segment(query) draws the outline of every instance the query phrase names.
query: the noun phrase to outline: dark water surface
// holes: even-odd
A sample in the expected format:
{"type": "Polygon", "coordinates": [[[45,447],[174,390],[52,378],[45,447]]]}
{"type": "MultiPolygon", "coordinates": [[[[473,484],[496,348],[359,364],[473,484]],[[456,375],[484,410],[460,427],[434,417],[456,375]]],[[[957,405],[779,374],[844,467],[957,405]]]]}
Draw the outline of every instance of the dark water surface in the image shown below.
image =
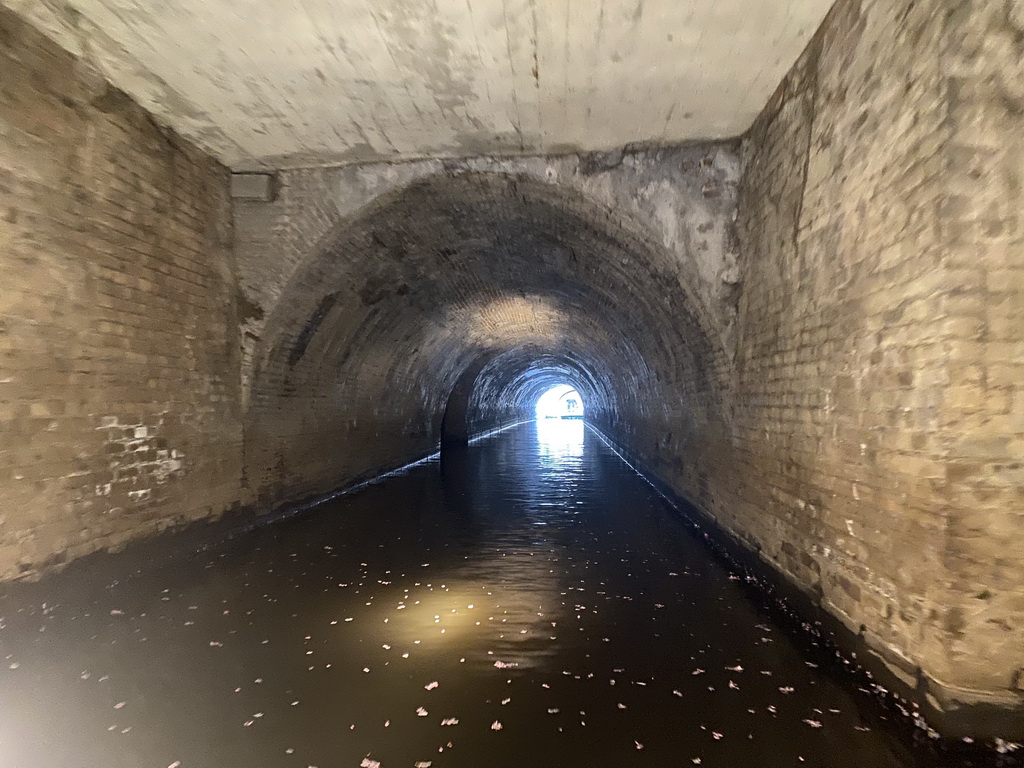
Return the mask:
{"type": "Polygon", "coordinates": [[[88,600],[21,606],[0,600],[0,767],[202,768],[281,767],[354,768],[358,766],[454,768],[580,766],[879,768],[936,765],[928,750],[888,730],[870,699],[824,675],[762,612],[739,582],[681,525],[675,512],[580,421],[525,425],[481,442],[446,465],[443,481],[434,462],[422,464],[300,517],[264,527],[192,559],[104,589],[88,600]]]}

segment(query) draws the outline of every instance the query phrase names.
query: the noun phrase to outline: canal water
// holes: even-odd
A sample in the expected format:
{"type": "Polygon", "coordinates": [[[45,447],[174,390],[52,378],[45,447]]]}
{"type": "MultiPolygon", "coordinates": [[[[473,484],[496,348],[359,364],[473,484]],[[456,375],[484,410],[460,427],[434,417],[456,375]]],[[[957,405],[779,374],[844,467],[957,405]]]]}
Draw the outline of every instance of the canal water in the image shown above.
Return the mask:
{"type": "Polygon", "coordinates": [[[415,768],[498,768],[636,767],[883,768],[940,764],[927,745],[913,739],[854,684],[831,677],[770,619],[747,590],[680,521],[680,516],[594,433],[578,421],[549,420],[516,427],[445,459],[423,463],[305,514],[254,530],[214,549],[74,598],[0,599],[0,766],[7,768],[415,768]]]}

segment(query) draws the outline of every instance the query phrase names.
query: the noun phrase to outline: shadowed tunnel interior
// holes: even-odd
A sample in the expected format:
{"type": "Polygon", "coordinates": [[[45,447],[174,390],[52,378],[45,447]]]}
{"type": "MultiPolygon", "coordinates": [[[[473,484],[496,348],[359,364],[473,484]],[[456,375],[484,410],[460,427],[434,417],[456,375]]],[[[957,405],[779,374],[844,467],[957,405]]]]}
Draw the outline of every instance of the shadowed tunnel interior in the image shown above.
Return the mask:
{"type": "MultiPolygon", "coordinates": [[[[438,585],[470,574],[474,599],[444,605],[465,629],[462,654],[438,626],[441,609],[419,617],[457,670],[468,669],[462,711],[505,699],[493,664],[513,558],[530,601],[516,603],[544,673],[581,675],[573,695],[589,696],[585,680],[626,679],[616,669],[651,662],[636,685],[658,679],[639,707],[606,685],[607,736],[629,766],[645,739],[615,730],[616,717],[641,729],[660,720],[669,701],[691,731],[682,762],[705,754],[704,704],[720,708],[729,743],[706,768],[752,762],[739,723],[756,709],[763,729],[793,752],[763,751],[792,768],[813,728],[821,764],[884,765],[843,746],[874,743],[897,764],[933,766],[930,745],[906,761],[846,716],[861,707],[812,695],[834,671],[848,692],[870,689],[906,727],[899,744],[935,745],[957,767],[1024,755],[1024,15],[1013,0],[306,0],[262,5],[241,0],[0,0],[0,767],[12,744],[27,768],[75,763],[44,758],[19,729],[44,745],[66,722],[77,735],[52,744],[62,756],[97,747],[96,765],[262,765],[264,746],[324,768],[340,743],[356,764],[396,731],[338,732],[332,709],[373,699],[384,730],[397,701],[364,670],[378,664],[407,687],[405,730],[448,754],[446,729],[416,713],[434,659],[419,657],[423,681],[401,677],[400,657],[359,663],[368,647],[389,650],[383,614],[363,590],[386,597],[393,615],[413,613],[406,597],[441,603],[454,597],[438,585]],[[584,419],[537,419],[537,400],[553,386],[574,387],[584,419]],[[191,758],[178,755],[162,708],[208,743],[191,758]],[[310,703],[323,751],[303,759],[292,741],[310,703]],[[808,673],[797,647],[806,640],[838,667],[808,673]],[[287,669],[271,701],[251,684],[265,669],[287,669]],[[550,605],[581,624],[548,633],[550,605]],[[382,617],[343,636],[345,614],[382,617]],[[318,683],[295,697],[289,693],[314,663],[318,683]],[[844,742],[833,741],[829,709],[842,710],[844,742]],[[591,663],[608,638],[610,672],[591,663]],[[276,723],[261,747],[257,712],[276,723]],[[149,757],[120,747],[164,745],[149,757]]],[[[528,703],[514,738],[587,706],[528,703]]],[[[483,718],[472,727],[479,751],[434,766],[492,764],[495,730],[483,718]]],[[[648,741],[649,764],[669,764],[679,743],[648,741]]],[[[603,747],[581,730],[574,736],[602,768],[603,747]]],[[[428,754],[396,753],[397,764],[429,763],[428,754]]]]}
{"type": "Polygon", "coordinates": [[[324,491],[336,486],[338,466],[350,467],[353,476],[431,454],[442,439],[462,441],[504,425],[532,418],[537,398],[554,384],[572,383],[588,403],[588,420],[628,446],[631,433],[674,433],[697,463],[708,434],[723,432],[725,387],[722,350],[702,302],[681,280],[671,257],[622,215],[559,186],[504,174],[466,173],[429,177],[376,201],[339,225],[296,271],[269,320],[256,359],[245,431],[247,477],[260,479],[256,494],[271,503],[324,491]]]}

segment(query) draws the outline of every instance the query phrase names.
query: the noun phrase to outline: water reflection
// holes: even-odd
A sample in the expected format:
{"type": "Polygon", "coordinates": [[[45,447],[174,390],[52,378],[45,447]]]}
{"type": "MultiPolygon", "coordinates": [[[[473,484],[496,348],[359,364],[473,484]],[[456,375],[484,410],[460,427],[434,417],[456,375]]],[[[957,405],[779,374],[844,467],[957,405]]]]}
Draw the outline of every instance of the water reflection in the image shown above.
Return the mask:
{"type": "MultiPolygon", "coordinates": [[[[548,419],[537,419],[536,426],[537,437],[540,456],[543,463],[551,465],[556,465],[565,460],[582,458],[584,452],[585,432],[585,426],[583,420],[554,418],[548,419]]],[[[571,466],[565,466],[564,469],[571,469],[571,466]]]]}
{"type": "Polygon", "coordinates": [[[889,735],[862,695],[829,679],[780,633],[697,539],[688,535],[658,496],[579,421],[551,419],[509,430],[449,456],[442,475],[435,463],[423,464],[306,515],[249,533],[182,564],[111,584],[80,601],[63,592],[0,599],[0,765],[4,768],[208,768],[344,766],[463,768],[660,766],[886,768],[941,765],[933,755],[889,735]]]}

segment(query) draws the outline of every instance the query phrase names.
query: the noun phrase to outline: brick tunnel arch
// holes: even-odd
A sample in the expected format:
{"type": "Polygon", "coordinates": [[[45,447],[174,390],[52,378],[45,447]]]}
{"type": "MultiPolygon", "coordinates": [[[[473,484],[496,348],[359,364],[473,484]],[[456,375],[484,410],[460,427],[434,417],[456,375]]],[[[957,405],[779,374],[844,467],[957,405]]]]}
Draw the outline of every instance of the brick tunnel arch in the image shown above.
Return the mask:
{"type": "Polygon", "coordinates": [[[566,381],[577,388],[588,404],[588,420],[647,463],[682,456],[696,486],[704,448],[725,436],[725,355],[710,314],[673,266],[674,255],[647,239],[632,221],[568,188],[503,173],[476,173],[433,175],[376,200],[339,225],[297,269],[269,318],[256,355],[245,425],[246,481],[260,506],[321,493],[434,452],[445,430],[461,439],[531,416],[537,397],[549,386],[566,381]]]}
{"type": "Polygon", "coordinates": [[[591,373],[572,358],[550,354],[540,347],[528,346],[498,353],[481,356],[463,372],[453,388],[445,407],[440,433],[441,446],[463,446],[475,435],[530,419],[539,396],[555,385],[569,383],[589,401],[609,402],[611,395],[591,373]]]}

